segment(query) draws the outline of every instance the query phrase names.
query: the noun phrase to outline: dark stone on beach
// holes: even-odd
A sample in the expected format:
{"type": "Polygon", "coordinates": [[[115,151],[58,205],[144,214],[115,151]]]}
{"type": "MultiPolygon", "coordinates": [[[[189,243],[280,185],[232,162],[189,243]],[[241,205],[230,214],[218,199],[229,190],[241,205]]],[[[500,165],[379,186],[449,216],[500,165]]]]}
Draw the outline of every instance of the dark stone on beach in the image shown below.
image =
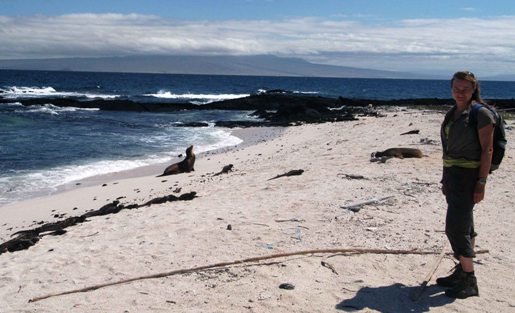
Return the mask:
{"type": "Polygon", "coordinates": [[[96,216],[100,216],[110,214],[115,214],[117,213],[125,207],[123,205],[119,205],[119,201],[117,201],[117,200],[112,202],[101,207],[100,209],[85,213],[85,214],[81,215],[86,218],[96,216]]]}
{"type": "Polygon", "coordinates": [[[174,195],[170,195],[161,197],[155,198],[149,201],[142,205],[140,206],[148,206],[154,204],[160,204],[172,201],[183,200],[181,201],[191,200],[195,198],[196,196],[196,192],[192,192],[184,194],[183,194],[178,197],[174,195]]]}
{"type": "Polygon", "coordinates": [[[184,201],[193,200],[196,196],[196,192],[193,191],[193,192],[182,194],[178,199],[182,201],[184,201]]]}
{"type": "Polygon", "coordinates": [[[415,134],[419,134],[420,130],[416,129],[418,130],[413,130],[399,134],[402,135],[408,135],[415,134]]]}
{"type": "Polygon", "coordinates": [[[279,285],[279,288],[282,289],[287,290],[291,290],[295,289],[295,286],[293,284],[287,283],[283,283],[279,285]]]}
{"type": "Polygon", "coordinates": [[[27,249],[32,246],[36,244],[39,240],[40,238],[37,236],[30,236],[26,235],[28,236],[20,236],[14,240],[10,240],[0,245],[0,254],[6,252],[13,252],[27,249]]]}
{"type": "Polygon", "coordinates": [[[227,230],[231,231],[232,229],[232,225],[230,224],[228,224],[226,230],[227,230]]]}

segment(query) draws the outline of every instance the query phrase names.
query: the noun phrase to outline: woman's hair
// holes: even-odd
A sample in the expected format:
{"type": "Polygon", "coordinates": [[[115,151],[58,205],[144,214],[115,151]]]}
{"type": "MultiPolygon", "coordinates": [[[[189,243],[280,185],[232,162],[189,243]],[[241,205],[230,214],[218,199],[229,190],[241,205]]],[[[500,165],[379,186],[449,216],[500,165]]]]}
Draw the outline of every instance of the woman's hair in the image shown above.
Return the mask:
{"type": "Polygon", "coordinates": [[[454,80],[456,79],[470,81],[473,85],[474,91],[472,96],[472,100],[483,104],[485,103],[481,97],[480,92],[480,86],[478,81],[475,77],[473,73],[469,71],[459,71],[455,73],[454,74],[451,80],[451,88],[452,88],[454,80]]]}

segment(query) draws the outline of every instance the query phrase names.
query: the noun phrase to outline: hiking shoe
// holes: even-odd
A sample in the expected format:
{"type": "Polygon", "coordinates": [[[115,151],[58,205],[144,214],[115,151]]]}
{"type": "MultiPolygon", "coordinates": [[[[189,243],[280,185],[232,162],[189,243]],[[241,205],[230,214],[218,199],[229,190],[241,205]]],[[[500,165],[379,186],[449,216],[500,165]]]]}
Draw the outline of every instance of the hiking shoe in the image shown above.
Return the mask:
{"type": "Polygon", "coordinates": [[[459,282],[461,280],[463,271],[460,263],[458,263],[454,268],[454,269],[453,273],[448,276],[444,277],[437,278],[436,281],[437,285],[444,287],[452,287],[456,286],[459,282]]]}
{"type": "Polygon", "coordinates": [[[470,297],[475,296],[479,296],[479,294],[476,277],[472,274],[468,274],[463,272],[462,280],[454,287],[450,289],[445,291],[445,295],[452,298],[464,299],[470,297]]]}

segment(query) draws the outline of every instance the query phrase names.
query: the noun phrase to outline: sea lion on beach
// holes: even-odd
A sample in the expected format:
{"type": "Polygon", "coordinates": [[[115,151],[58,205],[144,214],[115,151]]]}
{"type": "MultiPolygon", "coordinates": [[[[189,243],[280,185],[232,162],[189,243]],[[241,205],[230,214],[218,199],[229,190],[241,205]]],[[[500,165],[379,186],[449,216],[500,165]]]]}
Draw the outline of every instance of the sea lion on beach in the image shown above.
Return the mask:
{"type": "Polygon", "coordinates": [[[392,148],[382,151],[378,151],[371,154],[371,162],[378,161],[385,162],[389,159],[394,157],[402,159],[405,158],[422,158],[423,154],[421,150],[412,148],[392,148]]]}
{"type": "Polygon", "coordinates": [[[193,151],[193,144],[186,149],[186,155],[185,159],[180,162],[176,163],[173,164],[167,167],[161,175],[160,175],[156,177],[160,177],[170,175],[190,172],[195,170],[194,169],[195,155],[193,151]]]}

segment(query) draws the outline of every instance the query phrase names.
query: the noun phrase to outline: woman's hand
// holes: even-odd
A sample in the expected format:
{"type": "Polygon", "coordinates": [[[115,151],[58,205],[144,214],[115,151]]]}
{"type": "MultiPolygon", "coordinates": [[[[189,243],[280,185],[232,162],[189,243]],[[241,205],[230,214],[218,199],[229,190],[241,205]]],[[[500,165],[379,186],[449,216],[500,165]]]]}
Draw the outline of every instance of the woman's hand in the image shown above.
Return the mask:
{"type": "Polygon", "coordinates": [[[485,192],[485,187],[486,185],[479,182],[477,182],[475,186],[475,188],[473,198],[473,202],[477,204],[477,203],[481,202],[484,198],[485,192]]]}

